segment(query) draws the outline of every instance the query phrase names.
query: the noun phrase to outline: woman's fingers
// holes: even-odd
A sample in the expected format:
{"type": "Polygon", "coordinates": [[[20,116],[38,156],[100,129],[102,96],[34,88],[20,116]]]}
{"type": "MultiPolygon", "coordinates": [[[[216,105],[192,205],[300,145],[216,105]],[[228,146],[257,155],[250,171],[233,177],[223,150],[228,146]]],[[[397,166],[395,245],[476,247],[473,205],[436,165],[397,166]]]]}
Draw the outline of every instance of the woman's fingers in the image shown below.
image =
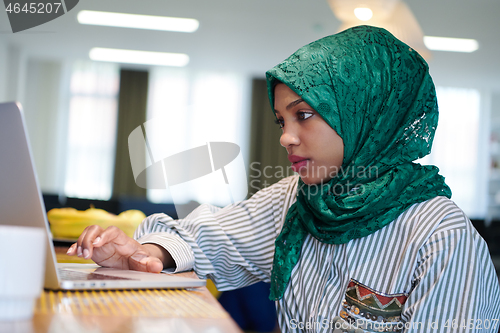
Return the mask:
{"type": "Polygon", "coordinates": [[[139,245],[137,250],[134,254],[130,256],[129,261],[129,266],[131,269],[149,272],[158,273],[162,271],[164,267],[163,263],[161,259],[161,251],[160,246],[153,244],[143,244],[139,245]]]}
{"type": "Polygon", "coordinates": [[[87,229],[90,227],[86,227],[88,228],[85,228],[81,235],[79,237],[76,243],[75,243],[68,249],[67,254],[71,255],[75,255],[82,256],[83,252],[82,251],[82,247],[81,247],[83,240],[85,237],[87,233],[87,229]]]}
{"type": "Polygon", "coordinates": [[[75,244],[72,244],[69,248],[67,252],[68,255],[74,255],[76,254],[76,250],[78,246],[77,243],[73,243],[75,244]]]}
{"type": "Polygon", "coordinates": [[[122,230],[115,226],[110,226],[97,235],[93,238],[92,242],[95,247],[99,247],[112,242],[118,245],[124,245],[132,239],[125,234],[122,230]]]}
{"type": "Polygon", "coordinates": [[[103,231],[102,227],[95,225],[87,227],[79,238],[78,242],[80,246],[77,249],[77,255],[87,259],[92,257],[93,249],[94,245],[93,244],[95,240],[103,231]]]}
{"type": "Polygon", "coordinates": [[[128,268],[128,261],[130,256],[136,252],[140,245],[139,243],[126,235],[122,230],[115,226],[111,226],[104,230],[102,228],[93,226],[86,229],[86,233],[81,244],[83,249],[82,254],[84,258],[90,258],[100,265],[107,267],[112,267],[124,269],[128,268]]]}
{"type": "Polygon", "coordinates": [[[163,269],[163,264],[158,258],[154,257],[147,257],[149,258],[146,263],[147,271],[148,272],[156,273],[160,273],[163,269]]]}
{"type": "Polygon", "coordinates": [[[161,261],[157,258],[149,255],[141,251],[139,251],[133,254],[135,255],[130,256],[129,261],[129,268],[134,270],[147,272],[158,273],[162,271],[163,265],[161,261]]]}
{"type": "Polygon", "coordinates": [[[145,247],[133,239],[129,237],[120,229],[114,226],[109,227],[104,230],[99,226],[95,225],[86,228],[75,243],[68,249],[68,254],[81,256],[86,259],[91,258],[97,263],[106,267],[127,268],[140,271],[153,272],[160,272],[163,268],[163,263],[156,253],[152,253],[147,246],[145,247]]]}

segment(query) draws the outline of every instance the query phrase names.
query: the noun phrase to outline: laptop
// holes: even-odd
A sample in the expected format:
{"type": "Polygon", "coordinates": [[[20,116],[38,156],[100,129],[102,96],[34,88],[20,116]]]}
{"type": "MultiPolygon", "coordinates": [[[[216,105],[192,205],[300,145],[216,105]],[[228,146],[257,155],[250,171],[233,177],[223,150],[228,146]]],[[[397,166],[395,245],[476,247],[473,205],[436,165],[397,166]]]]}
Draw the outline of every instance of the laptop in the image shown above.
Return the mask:
{"type": "Polygon", "coordinates": [[[45,280],[44,288],[54,290],[114,289],[183,288],[205,286],[205,280],[187,278],[165,273],[156,274],[129,270],[121,270],[101,267],[94,264],[65,264],[57,263],[53,244],[46,213],[34,166],[26,125],[20,103],[0,103],[0,224],[43,228],[47,237],[45,280]]]}

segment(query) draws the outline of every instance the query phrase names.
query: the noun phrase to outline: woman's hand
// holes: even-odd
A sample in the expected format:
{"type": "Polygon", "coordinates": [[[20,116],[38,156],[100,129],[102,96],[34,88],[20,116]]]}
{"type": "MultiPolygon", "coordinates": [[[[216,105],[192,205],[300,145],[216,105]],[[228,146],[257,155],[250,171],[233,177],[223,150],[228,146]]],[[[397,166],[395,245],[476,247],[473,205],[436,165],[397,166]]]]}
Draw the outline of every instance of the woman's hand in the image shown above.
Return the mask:
{"type": "Polygon", "coordinates": [[[99,226],[95,225],[86,228],[79,237],[77,242],[70,247],[66,254],[82,256],[86,259],[90,258],[95,262],[101,266],[121,269],[129,269],[133,270],[158,273],[162,271],[164,267],[173,267],[174,263],[172,258],[168,252],[160,246],[153,244],[141,244],[126,235],[123,231],[118,228],[113,226],[109,227],[105,230],[99,226]]]}

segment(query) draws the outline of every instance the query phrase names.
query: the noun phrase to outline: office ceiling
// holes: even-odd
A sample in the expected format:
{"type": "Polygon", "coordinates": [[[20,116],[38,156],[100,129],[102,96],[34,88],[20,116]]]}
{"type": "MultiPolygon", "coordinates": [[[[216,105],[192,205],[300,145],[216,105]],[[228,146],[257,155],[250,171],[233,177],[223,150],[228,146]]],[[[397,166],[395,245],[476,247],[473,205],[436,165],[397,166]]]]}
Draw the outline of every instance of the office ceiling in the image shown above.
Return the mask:
{"type": "MultiPolygon", "coordinates": [[[[340,25],[325,0],[176,0],[80,0],[77,6],[64,16],[35,28],[15,34],[11,32],[5,11],[0,12],[0,42],[21,50],[29,58],[54,59],[87,59],[91,46],[186,53],[191,57],[189,68],[236,71],[261,77],[266,70],[282,60],[302,45],[324,36],[335,33],[340,25]],[[200,21],[200,28],[193,34],[79,25],[76,20],[77,12],[84,9],[195,18],[200,21]]],[[[463,86],[485,87],[500,91],[500,0],[406,0],[426,35],[450,37],[475,38],[480,42],[480,49],[473,54],[464,54],[444,52],[434,52],[430,61],[431,73],[443,84],[453,84],[463,86]]]]}

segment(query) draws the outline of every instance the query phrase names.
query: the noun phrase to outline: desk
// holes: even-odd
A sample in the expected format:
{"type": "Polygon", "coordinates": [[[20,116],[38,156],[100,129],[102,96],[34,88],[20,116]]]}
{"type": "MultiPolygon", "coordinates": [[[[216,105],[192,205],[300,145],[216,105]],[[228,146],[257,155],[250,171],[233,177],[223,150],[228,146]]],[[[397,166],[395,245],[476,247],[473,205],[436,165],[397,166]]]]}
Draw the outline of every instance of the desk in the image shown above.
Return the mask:
{"type": "MultiPolygon", "coordinates": [[[[26,322],[0,323],[0,332],[19,333],[152,333],[160,332],[165,333],[223,333],[242,332],[232,319],[205,287],[198,288],[167,290],[94,291],[79,292],[54,291],[44,291],[42,295],[37,302],[33,320],[26,322]]],[[[67,261],[64,255],[66,249],[56,247],[58,261],[67,261]]],[[[185,277],[197,278],[193,272],[181,273],[185,277]]]]}

